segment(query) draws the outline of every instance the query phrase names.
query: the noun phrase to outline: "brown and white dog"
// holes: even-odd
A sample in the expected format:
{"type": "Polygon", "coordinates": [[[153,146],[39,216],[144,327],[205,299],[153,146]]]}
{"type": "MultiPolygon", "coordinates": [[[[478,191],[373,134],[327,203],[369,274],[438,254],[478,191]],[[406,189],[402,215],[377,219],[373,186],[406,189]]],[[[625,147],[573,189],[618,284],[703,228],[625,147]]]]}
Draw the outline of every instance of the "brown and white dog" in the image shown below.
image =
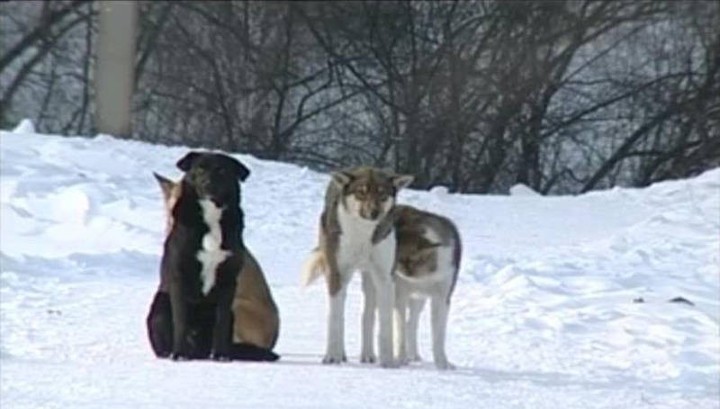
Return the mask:
{"type": "Polygon", "coordinates": [[[445,342],[450,300],[455,287],[459,270],[462,248],[461,239],[457,228],[451,220],[439,215],[404,205],[398,205],[395,210],[395,223],[398,245],[398,260],[395,277],[396,292],[395,317],[395,350],[401,363],[420,360],[417,345],[417,336],[419,316],[427,298],[431,300],[431,321],[434,363],[438,369],[452,369],[453,365],[448,362],[445,350],[445,342]]]}
{"type": "Polygon", "coordinates": [[[376,307],[379,315],[379,328],[378,339],[380,364],[384,367],[397,366],[393,355],[393,339],[392,316],[395,295],[394,284],[392,276],[396,261],[396,241],[392,214],[398,191],[412,182],[413,176],[392,174],[372,167],[358,167],[335,172],[326,190],[325,207],[320,218],[319,235],[319,245],[306,262],[303,273],[304,281],[308,283],[321,274],[326,274],[329,297],[329,308],[327,334],[327,350],[322,362],[333,365],[347,360],[344,344],[344,311],[348,285],[355,271],[361,271],[364,297],[364,307],[362,319],[362,337],[361,362],[376,362],[373,345],[373,336],[376,307]]]}
{"type": "MultiPolygon", "coordinates": [[[[261,267],[248,248],[245,246],[245,254],[244,263],[237,280],[237,286],[232,304],[233,320],[233,343],[254,345],[271,351],[275,347],[279,334],[279,326],[280,322],[278,309],[275,303],[261,267]]],[[[154,175],[162,190],[166,212],[166,235],[171,231],[174,221],[172,214],[172,210],[182,192],[182,185],[158,174],[154,175]]]]}

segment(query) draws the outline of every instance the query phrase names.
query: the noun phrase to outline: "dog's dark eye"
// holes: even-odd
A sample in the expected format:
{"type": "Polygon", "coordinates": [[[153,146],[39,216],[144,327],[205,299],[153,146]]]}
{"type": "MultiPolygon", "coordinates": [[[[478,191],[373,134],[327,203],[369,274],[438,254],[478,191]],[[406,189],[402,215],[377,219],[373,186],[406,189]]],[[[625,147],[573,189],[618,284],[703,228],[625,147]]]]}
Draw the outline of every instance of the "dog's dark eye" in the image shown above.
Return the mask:
{"type": "Polygon", "coordinates": [[[363,185],[359,187],[358,188],[355,193],[357,197],[363,197],[368,193],[368,189],[367,186],[363,185]]]}

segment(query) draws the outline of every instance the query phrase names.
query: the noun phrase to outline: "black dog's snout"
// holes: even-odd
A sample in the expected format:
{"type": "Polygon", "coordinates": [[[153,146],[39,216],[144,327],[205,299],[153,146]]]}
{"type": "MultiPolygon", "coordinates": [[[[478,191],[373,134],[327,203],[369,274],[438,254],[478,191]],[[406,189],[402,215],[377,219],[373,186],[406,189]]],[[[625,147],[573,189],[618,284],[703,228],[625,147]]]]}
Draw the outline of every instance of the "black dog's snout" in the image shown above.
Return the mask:
{"type": "Polygon", "coordinates": [[[372,209],[370,213],[371,218],[376,219],[379,215],[380,213],[379,209],[372,209]]]}

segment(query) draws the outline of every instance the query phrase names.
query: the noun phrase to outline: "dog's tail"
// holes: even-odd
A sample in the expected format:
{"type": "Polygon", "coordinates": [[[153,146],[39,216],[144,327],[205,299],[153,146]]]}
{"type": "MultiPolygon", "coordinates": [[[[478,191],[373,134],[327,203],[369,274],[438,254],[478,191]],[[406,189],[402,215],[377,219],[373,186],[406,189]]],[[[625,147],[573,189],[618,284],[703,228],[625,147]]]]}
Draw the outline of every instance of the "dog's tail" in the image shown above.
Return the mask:
{"type": "Polygon", "coordinates": [[[315,248],[305,262],[303,266],[301,277],[301,286],[306,287],[310,285],[319,277],[328,273],[327,263],[323,252],[319,248],[315,248]]]}
{"type": "Polygon", "coordinates": [[[233,343],[231,346],[230,355],[233,360],[250,361],[266,361],[270,362],[277,361],[280,357],[279,355],[268,349],[260,347],[247,343],[233,343]]]}

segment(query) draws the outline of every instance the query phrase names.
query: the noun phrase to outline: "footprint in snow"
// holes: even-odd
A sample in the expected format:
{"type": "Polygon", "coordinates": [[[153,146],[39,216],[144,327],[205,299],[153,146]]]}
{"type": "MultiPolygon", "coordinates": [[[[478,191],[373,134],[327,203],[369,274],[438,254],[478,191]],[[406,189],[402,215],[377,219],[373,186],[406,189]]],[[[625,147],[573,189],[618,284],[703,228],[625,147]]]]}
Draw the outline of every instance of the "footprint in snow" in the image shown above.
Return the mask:
{"type": "MultiPolygon", "coordinates": [[[[667,302],[674,303],[679,303],[686,304],[690,306],[696,305],[692,302],[683,297],[678,296],[667,301],[667,302]]],[[[645,303],[645,299],[641,297],[637,297],[639,298],[633,299],[633,303],[645,303]]]]}

